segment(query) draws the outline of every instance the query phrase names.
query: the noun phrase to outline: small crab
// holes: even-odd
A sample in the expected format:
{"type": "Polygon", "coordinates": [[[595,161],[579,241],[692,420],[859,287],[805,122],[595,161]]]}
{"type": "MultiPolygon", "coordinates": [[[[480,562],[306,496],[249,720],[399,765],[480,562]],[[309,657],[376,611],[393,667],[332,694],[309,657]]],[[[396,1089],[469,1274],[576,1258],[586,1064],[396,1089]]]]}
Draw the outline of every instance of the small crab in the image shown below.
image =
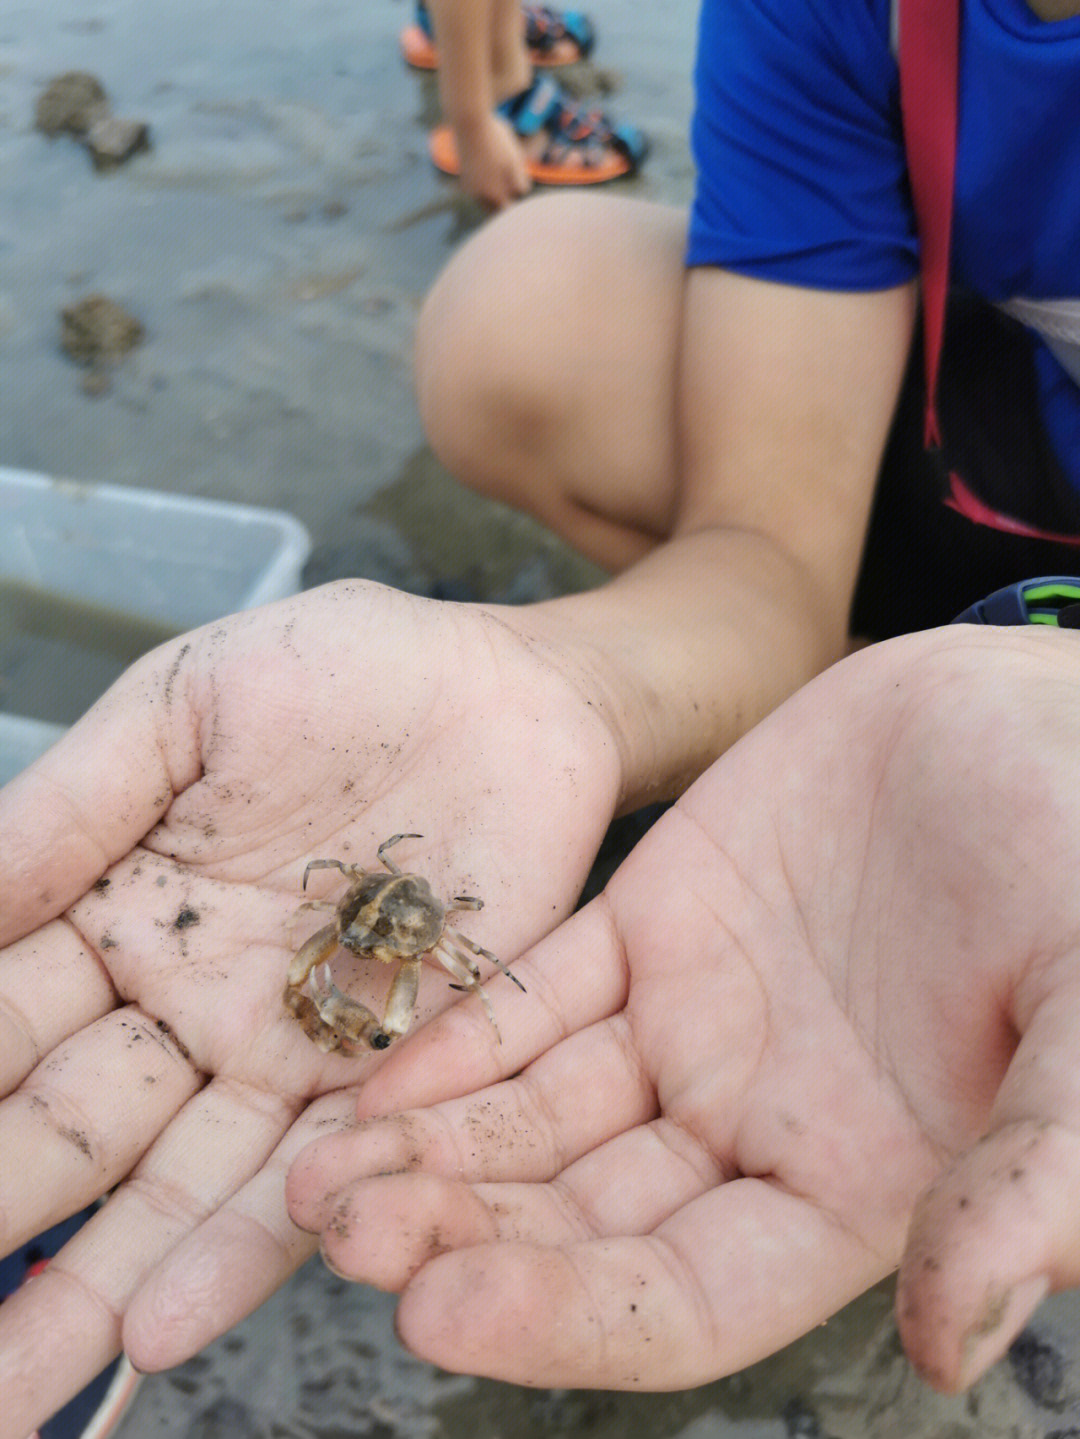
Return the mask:
{"type": "Polygon", "coordinates": [[[303,902],[295,913],[330,911],[335,920],[312,935],[296,953],[290,965],[284,993],[285,1007],[294,1015],[309,1038],[324,1052],[339,1050],[350,1053],[360,1048],[384,1049],[409,1029],[415,1010],[421,963],[425,957],[435,957],[457,982],[450,987],[478,994],[498,1039],[499,1033],[473,954],[486,958],[524,990],[507,966],[493,954],[446,925],[446,917],[455,911],[482,909],[481,899],[456,895],[445,905],[435,897],[427,880],[418,874],[404,873],[386,854],[400,840],[423,838],[418,834],[396,834],[379,845],[377,856],[387,872],[368,871],[335,859],[315,859],[305,867],[303,889],[313,869],[336,868],[349,880],[349,887],[339,902],[320,900],[303,902]],[[397,965],[381,1023],[372,1011],[337,988],[331,977],[329,960],[340,947],[358,955],[397,965]]]}

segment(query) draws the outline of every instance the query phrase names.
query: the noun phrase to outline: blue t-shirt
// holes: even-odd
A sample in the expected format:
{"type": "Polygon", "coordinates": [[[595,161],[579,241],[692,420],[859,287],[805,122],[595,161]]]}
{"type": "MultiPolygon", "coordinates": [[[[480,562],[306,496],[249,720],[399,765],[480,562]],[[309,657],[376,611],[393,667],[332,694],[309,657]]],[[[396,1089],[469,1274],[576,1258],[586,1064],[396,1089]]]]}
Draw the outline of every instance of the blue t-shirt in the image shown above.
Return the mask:
{"type": "MultiPolygon", "coordinates": [[[[762,278],[825,289],[870,290],[901,284],[918,273],[918,241],[908,182],[900,115],[898,67],[890,40],[891,0],[703,0],[696,75],[697,103],[691,136],[699,172],[686,252],[689,265],[712,264],[762,278]]],[[[1080,17],[1044,23],[1020,0],[964,0],[961,16],[960,92],[951,278],[989,299],[1080,297],[1080,17]]],[[[1040,341],[1036,344],[1036,364],[1048,432],[1064,467],[1080,490],[1080,390],[1040,341]]]]}

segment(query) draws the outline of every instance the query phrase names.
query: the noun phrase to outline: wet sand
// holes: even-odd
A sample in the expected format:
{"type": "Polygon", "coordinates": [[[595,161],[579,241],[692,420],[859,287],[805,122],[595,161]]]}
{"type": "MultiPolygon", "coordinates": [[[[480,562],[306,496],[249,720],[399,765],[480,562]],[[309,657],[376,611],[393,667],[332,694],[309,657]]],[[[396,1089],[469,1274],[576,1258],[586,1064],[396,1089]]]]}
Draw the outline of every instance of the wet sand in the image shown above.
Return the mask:
{"type": "MultiPolygon", "coordinates": [[[[459,491],[425,450],[410,386],[410,338],[420,298],[445,259],[480,218],[427,163],[424,130],[437,113],[434,84],[399,65],[396,34],[410,13],[405,0],[298,0],[287,6],[195,0],[168,8],[147,0],[21,0],[0,15],[0,462],[60,476],[133,484],[288,508],[306,523],[316,543],[306,582],[359,573],[417,591],[456,590],[516,602],[595,582],[596,574],[528,520],[459,491]],[[149,123],[152,149],[109,173],[96,173],[85,152],[66,137],[49,141],[33,129],[34,100],[48,79],[71,68],[100,75],[118,112],[149,123]],[[146,338],[111,369],[102,394],[86,394],[82,372],[60,351],[60,312],[93,291],[107,294],[138,318],[146,338]]],[[[871,1292],[806,1339],[751,1370],[689,1394],[643,1396],[535,1391],[445,1375],[403,1353],[392,1335],[393,1299],[340,1282],[313,1260],[260,1311],[188,1364],[145,1382],[121,1432],[124,1438],[232,1439],[457,1436],[681,1436],[685,1439],[1006,1439],[1080,1435],[1080,1307],[1071,1296],[1045,1304],[1015,1351],[969,1395],[944,1400],[921,1385],[903,1360],[890,1314],[889,1285],[871,1292]]],[[[650,132],[654,154],[628,192],[681,204],[692,185],[686,142],[695,5],[689,0],[649,8],[596,0],[607,105],[650,132]]]]}
{"type": "MultiPolygon", "coordinates": [[[[427,161],[425,128],[438,112],[434,79],[408,72],[398,59],[397,34],[410,12],[405,0],[301,0],[286,6],[235,4],[46,0],[11,8],[0,19],[0,364],[0,454],[5,464],[83,480],[104,480],[261,503],[295,512],[313,533],[316,577],[385,567],[392,579],[420,587],[435,565],[431,554],[417,555],[405,503],[400,525],[372,512],[372,500],[425,463],[411,384],[411,336],[420,299],[453,249],[481,217],[427,161]],[[152,149],[109,173],[97,174],[81,146],[64,135],[49,141],[32,127],[35,100],[50,78],[74,68],[99,76],[116,111],[148,122],[152,149]],[[92,403],[82,389],[84,374],[59,348],[60,312],[93,291],[108,295],[143,324],[146,337],[112,370],[110,392],[92,403]]],[[[692,0],[679,0],[665,11],[663,43],[657,43],[651,16],[610,4],[596,8],[606,35],[597,58],[618,88],[609,103],[650,131],[655,150],[644,175],[623,190],[682,202],[691,188],[685,137],[693,27],[692,0]]],[[[466,570],[487,547],[483,533],[441,563],[466,570]]],[[[477,506],[489,526],[505,517],[477,506]]]]}

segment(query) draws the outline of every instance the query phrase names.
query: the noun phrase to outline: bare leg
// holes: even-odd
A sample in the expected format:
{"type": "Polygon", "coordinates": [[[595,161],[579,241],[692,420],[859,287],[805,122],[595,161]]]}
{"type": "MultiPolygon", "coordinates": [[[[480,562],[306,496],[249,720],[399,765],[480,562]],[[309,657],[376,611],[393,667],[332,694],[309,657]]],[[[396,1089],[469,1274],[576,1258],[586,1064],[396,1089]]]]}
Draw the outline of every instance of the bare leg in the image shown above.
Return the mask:
{"type": "Polygon", "coordinates": [[[418,397],[428,439],[439,458],[462,483],[534,514],[583,553],[612,572],[635,562],[671,533],[676,483],[675,389],[683,287],[684,214],[655,204],[613,196],[561,194],[530,200],[493,220],[455,255],[435,284],[421,313],[417,344],[418,397]]]}
{"type": "Polygon", "coordinates": [[[532,68],[525,41],[525,25],[520,0],[491,0],[491,48],[492,86],[496,101],[500,102],[528,87],[532,77],[532,68]]]}

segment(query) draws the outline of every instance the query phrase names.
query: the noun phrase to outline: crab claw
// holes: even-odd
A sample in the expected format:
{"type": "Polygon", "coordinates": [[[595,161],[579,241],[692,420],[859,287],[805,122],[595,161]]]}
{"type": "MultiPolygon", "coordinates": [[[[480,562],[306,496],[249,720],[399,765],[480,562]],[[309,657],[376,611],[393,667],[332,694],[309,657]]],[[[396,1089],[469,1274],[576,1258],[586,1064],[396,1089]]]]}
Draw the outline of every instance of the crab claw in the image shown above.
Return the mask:
{"type": "Polygon", "coordinates": [[[329,963],[322,963],[312,971],[309,982],[310,992],[320,1019],[339,1037],[341,1047],[349,1052],[364,1048],[383,1049],[389,1046],[394,1036],[386,1032],[373,1012],[361,1003],[344,994],[333,982],[329,963]]]}

